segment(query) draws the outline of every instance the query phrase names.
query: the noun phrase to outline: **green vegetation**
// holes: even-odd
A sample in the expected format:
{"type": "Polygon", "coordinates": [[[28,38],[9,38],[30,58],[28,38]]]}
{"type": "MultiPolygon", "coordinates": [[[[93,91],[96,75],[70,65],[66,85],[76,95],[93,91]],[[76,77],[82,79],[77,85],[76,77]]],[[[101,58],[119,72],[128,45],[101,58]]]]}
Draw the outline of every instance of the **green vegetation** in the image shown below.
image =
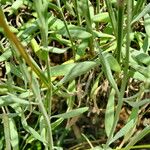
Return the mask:
{"type": "Polygon", "coordinates": [[[78,150],[111,150],[150,149],[150,142],[145,139],[150,136],[150,65],[150,5],[148,1],[144,0],[57,0],[1,0],[0,3],[0,128],[0,149],[13,150],[78,150]]]}

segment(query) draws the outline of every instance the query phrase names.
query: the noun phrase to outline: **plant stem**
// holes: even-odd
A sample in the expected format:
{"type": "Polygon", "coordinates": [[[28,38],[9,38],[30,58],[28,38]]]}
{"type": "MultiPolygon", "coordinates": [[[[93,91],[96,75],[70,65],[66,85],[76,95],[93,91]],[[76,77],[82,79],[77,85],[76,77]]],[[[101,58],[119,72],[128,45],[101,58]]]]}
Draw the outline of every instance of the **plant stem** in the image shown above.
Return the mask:
{"type": "Polygon", "coordinates": [[[71,44],[73,51],[73,58],[75,59],[76,46],[75,45],[73,42],[73,40],[70,33],[68,26],[63,13],[62,8],[60,4],[60,0],[57,0],[57,4],[59,8],[59,11],[64,22],[65,27],[68,35],[71,42],[71,44]]]}
{"type": "Polygon", "coordinates": [[[129,64],[129,58],[130,42],[131,42],[130,38],[131,26],[130,26],[132,15],[132,2],[131,0],[127,0],[127,23],[126,27],[127,25],[127,30],[126,45],[126,55],[124,63],[125,68],[124,69],[124,73],[123,71],[124,75],[122,81],[120,93],[118,99],[118,103],[115,115],[113,126],[112,128],[106,144],[106,149],[109,145],[109,143],[112,138],[115,131],[115,129],[117,125],[118,119],[119,121],[119,116],[123,103],[123,99],[126,88],[126,87],[128,80],[128,74],[129,70],[128,72],[129,64]]]}
{"type": "Polygon", "coordinates": [[[120,62],[121,52],[122,48],[123,34],[123,28],[124,14],[124,0],[118,0],[118,15],[117,28],[118,26],[117,31],[117,48],[115,53],[117,61],[118,61],[119,64],[120,62]]]}
{"type": "MultiPolygon", "coordinates": [[[[100,0],[96,0],[96,14],[99,14],[100,12],[100,0]]],[[[98,31],[99,28],[99,23],[96,23],[96,27],[98,31]]]]}
{"type": "Polygon", "coordinates": [[[22,57],[23,57],[26,62],[32,69],[43,82],[48,88],[49,86],[49,84],[48,84],[46,76],[45,76],[39,67],[40,66],[37,66],[36,62],[32,59],[24,48],[20,41],[18,39],[10,30],[7,24],[6,23],[4,17],[5,19],[1,6],[0,9],[0,26],[3,30],[5,34],[10,41],[13,45],[14,46],[16,47],[19,52],[21,56],[22,57]]]}
{"type": "MultiPolygon", "coordinates": [[[[45,97],[46,105],[46,106],[43,105],[42,101],[38,102],[40,103],[39,107],[40,105],[41,110],[43,113],[44,119],[45,117],[45,122],[47,125],[46,131],[49,131],[45,133],[48,138],[47,141],[49,141],[48,144],[51,150],[53,149],[53,140],[51,127],[51,123],[49,118],[51,115],[52,99],[52,89],[51,72],[51,68],[50,63],[49,52],[46,52],[46,62],[47,70],[48,84],[50,85],[47,90],[46,99],[45,97]],[[46,110],[47,108],[47,112],[46,110]]],[[[35,3],[37,13],[40,21],[39,20],[39,25],[41,32],[41,37],[42,41],[41,43],[46,49],[48,46],[48,16],[47,18],[48,10],[48,4],[47,0],[43,0],[43,4],[41,0],[36,0],[35,3]],[[42,5],[42,8],[40,9],[37,7],[41,7],[42,5]]]]}
{"type": "Polygon", "coordinates": [[[75,0],[75,8],[77,16],[78,26],[82,25],[81,24],[81,19],[80,15],[78,11],[78,0],[75,0]]]}
{"type": "Polygon", "coordinates": [[[115,15],[113,10],[112,7],[110,0],[105,0],[106,5],[109,15],[112,26],[115,36],[117,35],[117,25],[116,27],[117,24],[115,15]]]}
{"type": "Polygon", "coordinates": [[[89,1],[87,0],[86,1],[86,12],[84,12],[85,16],[86,24],[87,22],[87,29],[89,33],[91,33],[92,36],[89,40],[89,42],[90,54],[92,58],[94,55],[94,46],[95,48],[94,43],[94,36],[92,28],[92,23],[90,11],[89,1]]]}

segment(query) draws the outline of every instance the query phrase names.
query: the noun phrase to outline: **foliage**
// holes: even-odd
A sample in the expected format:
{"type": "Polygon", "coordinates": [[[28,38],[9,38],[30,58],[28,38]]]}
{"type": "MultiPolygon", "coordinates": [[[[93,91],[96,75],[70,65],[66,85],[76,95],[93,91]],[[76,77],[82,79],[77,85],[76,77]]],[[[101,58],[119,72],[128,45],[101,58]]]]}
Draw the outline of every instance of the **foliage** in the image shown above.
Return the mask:
{"type": "Polygon", "coordinates": [[[31,1],[25,0],[1,0],[0,13],[0,113],[1,125],[0,134],[0,149],[16,150],[33,149],[71,149],[83,149],[102,150],[121,149],[125,150],[143,148],[150,148],[149,143],[139,143],[145,136],[149,136],[150,130],[149,118],[146,117],[149,112],[150,98],[149,94],[150,80],[150,59],[149,55],[150,39],[150,4],[145,0],[95,0],[55,0],[35,0],[31,1]]]}

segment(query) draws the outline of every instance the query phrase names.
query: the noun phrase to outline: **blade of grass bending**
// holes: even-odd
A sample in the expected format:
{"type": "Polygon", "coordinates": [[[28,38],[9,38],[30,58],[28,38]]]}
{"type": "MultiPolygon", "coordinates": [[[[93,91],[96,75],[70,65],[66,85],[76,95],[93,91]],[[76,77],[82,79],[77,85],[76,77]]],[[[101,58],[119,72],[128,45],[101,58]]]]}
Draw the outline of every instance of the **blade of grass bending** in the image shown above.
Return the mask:
{"type": "Polygon", "coordinates": [[[101,51],[100,47],[99,50],[99,57],[101,61],[101,62],[105,75],[109,82],[111,86],[115,89],[117,96],[119,96],[119,91],[116,83],[114,79],[111,71],[110,66],[107,59],[106,58],[101,51]]]}
{"type": "Polygon", "coordinates": [[[41,70],[34,60],[31,58],[25,50],[23,46],[16,36],[11,32],[8,26],[5,21],[5,19],[1,6],[0,7],[0,26],[4,31],[5,34],[10,41],[11,43],[12,41],[13,46],[15,46],[21,55],[25,60],[26,62],[33,70],[37,75],[43,82],[48,88],[50,85],[49,86],[48,81],[46,77],[41,70]]]}
{"type": "Polygon", "coordinates": [[[126,56],[124,64],[125,64],[124,73],[123,79],[122,81],[121,88],[118,99],[118,104],[115,115],[113,127],[112,128],[106,144],[106,150],[108,146],[109,146],[110,142],[113,138],[113,136],[115,129],[117,125],[118,119],[119,121],[119,116],[123,103],[123,99],[126,87],[128,80],[128,76],[129,60],[129,56],[130,42],[131,42],[130,38],[131,26],[130,26],[132,14],[132,2],[133,1],[129,0],[127,2],[127,30],[126,45],[126,56]]]}

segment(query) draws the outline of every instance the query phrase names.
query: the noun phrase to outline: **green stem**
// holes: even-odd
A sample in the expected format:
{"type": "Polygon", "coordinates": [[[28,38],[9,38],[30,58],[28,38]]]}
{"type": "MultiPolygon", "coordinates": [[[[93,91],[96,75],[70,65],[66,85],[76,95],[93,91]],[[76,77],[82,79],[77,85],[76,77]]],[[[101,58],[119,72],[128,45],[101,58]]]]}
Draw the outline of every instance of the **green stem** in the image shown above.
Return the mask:
{"type": "Polygon", "coordinates": [[[91,33],[92,36],[89,40],[89,42],[90,54],[92,58],[94,55],[94,50],[95,46],[94,45],[94,36],[92,28],[92,22],[90,13],[90,9],[89,2],[90,1],[86,0],[86,12],[84,12],[85,14],[85,18],[87,25],[87,29],[89,33],[91,33]]]}
{"type": "MultiPolygon", "coordinates": [[[[52,99],[52,89],[51,72],[51,68],[50,63],[49,52],[46,52],[46,62],[47,70],[48,84],[50,85],[47,90],[46,99],[46,106],[43,105],[42,101],[38,102],[40,103],[39,107],[40,105],[41,110],[43,113],[44,119],[45,117],[45,121],[47,125],[46,131],[47,130],[48,132],[46,134],[48,138],[48,142],[50,149],[51,150],[53,149],[53,140],[51,127],[50,120],[48,116],[51,116],[52,99]],[[47,108],[47,112],[46,110],[45,108],[47,108]]],[[[48,10],[48,4],[47,0],[43,0],[43,4],[41,0],[36,0],[35,3],[37,13],[40,21],[39,22],[39,26],[41,31],[41,35],[42,43],[41,43],[46,49],[48,46],[48,16],[47,18],[48,10]],[[42,5],[42,8],[40,9],[37,7],[41,7],[42,5]]]]}
{"type": "Polygon", "coordinates": [[[73,58],[75,59],[76,46],[75,45],[73,42],[73,40],[70,33],[68,26],[63,13],[62,8],[60,4],[60,0],[57,0],[57,4],[59,8],[59,11],[64,22],[65,27],[68,35],[71,42],[71,44],[73,51],[73,58]]]}
{"type": "MultiPolygon", "coordinates": [[[[100,0],[96,0],[96,14],[99,14],[100,12],[100,0]]],[[[99,23],[96,23],[96,27],[98,31],[99,28],[99,23]]]]}
{"type": "Polygon", "coordinates": [[[115,115],[113,126],[112,128],[106,144],[106,149],[109,145],[109,143],[112,138],[115,131],[115,129],[117,125],[119,119],[119,115],[123,104],[123,99],[126,88],[126,87],[128,80],[128,74],[129,70],[128,72],[129,64],[129,55],[130,45],[131,39],[130,41],[131,26],[130,26],[132,15],[132,2],[131,0],[127,0],[127,30],[126,45],[126,55],[124,63],[125,68],[124,69],[124,75],[122,81],[120,93],[118,99],[118,103],[115,115]]]}
{"type": "Polygon", "coordinates": [[[116,55],[116,60],[117,58],[118,63],[120,63],[121,52],[122,48],[123,34],[123,28],[124,14],[124,0],[118,0],[118,19],[117,28],[118,26],[117,31],[117,47],[115,55],[116,55]]]}
{"type": "Polygon", "coordinates": [[[106,5],[109,15],[112,26],[113,30],[115,35],[117,35],[117,29],[116,24],[117,24],[115,15],[111,4],[110,0],[105,0],[106,5]]]}
{"type": "Polygon", "coordinates": [[[80,15],[78,11],[78,0],[75,0],[75,8],[77,16],[78,26],[82,25],[81,24],[81,19],[80,15]]]}
{"type": "Polygon", "coordinates": [[[32,59],[24,48],[20,41],[18,39],[10,30],[7,24],[6,23],[4,17],[5,19],[1,6],[0,9],[0,26],[3,30],[5,34],[10,41],[13,45],[14,46],[16,47],[19,52],[21,56],[22,57],[23,57],[26,62],[32,69],[43,82],[48,88],[49,86],[49,82],[48,84],[47,79],[46,77],[41,70],[34,60],[32,59]]]}

